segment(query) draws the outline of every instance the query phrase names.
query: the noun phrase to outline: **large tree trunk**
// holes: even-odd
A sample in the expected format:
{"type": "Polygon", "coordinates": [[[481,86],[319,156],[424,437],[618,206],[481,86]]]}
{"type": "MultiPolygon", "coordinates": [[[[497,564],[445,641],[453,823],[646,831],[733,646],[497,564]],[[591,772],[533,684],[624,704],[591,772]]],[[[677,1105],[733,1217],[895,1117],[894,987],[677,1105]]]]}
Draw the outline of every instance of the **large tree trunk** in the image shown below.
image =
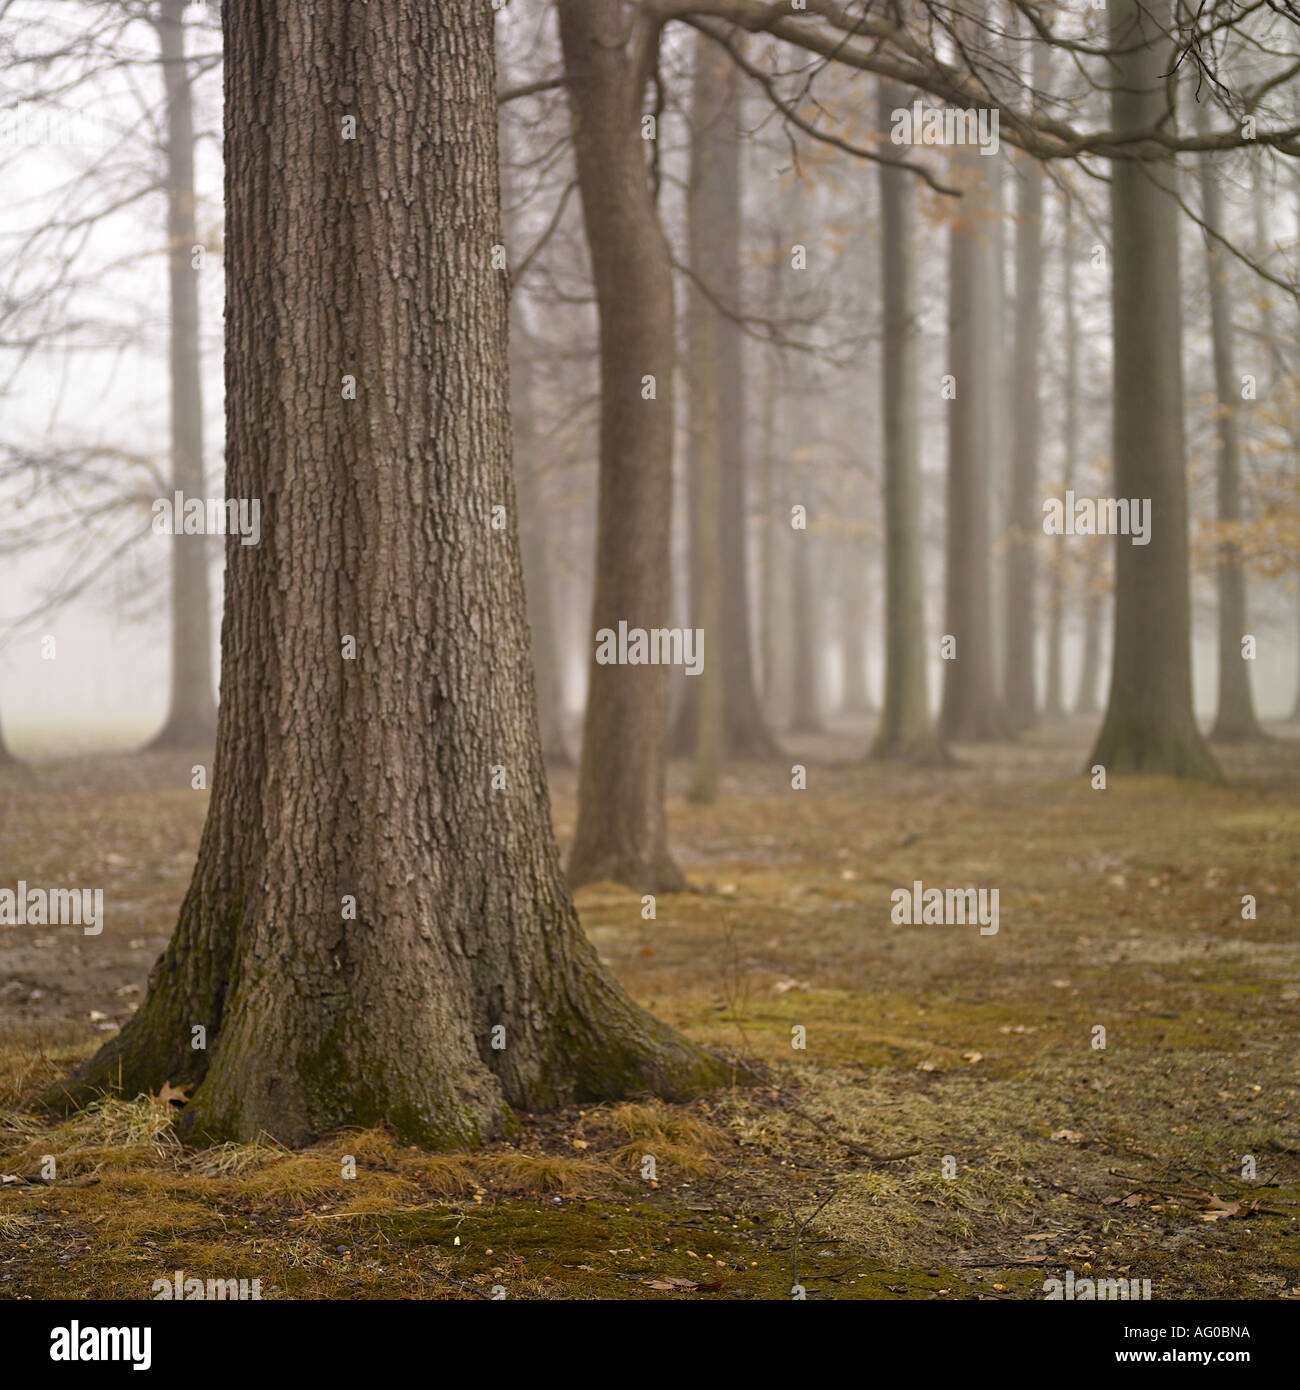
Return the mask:
{"type": "MultiPolygon", "coordinates": [[[[1041,317],[1043,169],[1037,160],[1022,155],[1018,161],[1018,196],[1016,209],[1014,340],[1012,359],[1013,403],[1011,470],[1008,504],[1008,540],[1005,569],[1005,632],[1003,684],[1007,713],[1013,727],[1023,729],[1033,725],[1037,715],[1035,671],[1035,597],[1037,544],[1042,532],[1038,493],[1038,455],[1040,434],[1039,351],[1041,317]]],[[[1047,86],[1042,44],[1035,46],[1034,89],[1041,92],[1047,86]]]]}
{"type": "Polygon", "coordinates": [[[674,314],[671,258],[650,189],[639,127],[639,101],[624,44],[627,37],[623,14],[604,0],[560,0],[559,17],[573,123],[577,170],[600,317],[600,442],[598,527],[589,683],[580,768],[577,825],[568,867],[572,883],[608,878],[650,892],[685,888],[685,878],[669,853],[665,809],[668,667],[599,664],[595,634],[625,621],[629,627],[662,628],[669,624],[673,425],[674,314]]]}
{"type": "MultiPolygon", "coordinates": [[[[748,589],[745,400],[742,333],[736,319],[743,307],[741,257],[742,221],[740,115],[740,74],[730,57],[703,33],[696,37],[692,111],[692,150],[690,187],[691,267],[701,284],[690,288],[691,337],[707,334],[712,340],[718,416],[726,424],[720,439],[720,495],[717,527],[707,534],[697,517],[690,534],[692,602],[698,612],[704,569],[714,562],[703,555],[705,547],[716,547],[720,566],[721,618],[717,634],[708,633],[713,653],[722,662],[723,744],[728,757],[768,758],[777,751],[761,711],[754,678],[748,589]]],[[[675,744],[693,743],[702,687],[692,680],[688,685],[675,727],[675,744]]],[[[698,474],[702,449],[695,420],[703,411],[698,397],[705,383],[692,372],[692,475],[698,474]]],[[[691,496],[693,514],[702,504],[698,487],[691,496]]]]}
{"type": "Polygon", "coordinates": [[[538,469],[540,450],[533,403],[532,348],[525,341],[521,313],[511,305],[511,396],[516,466],[515,475],[519,506],[519,535],[527,598],[544,762],[553,767],[570,767],[573,761],[566,743],[558,639],[552,588],[549,533],[550,521],[538,469]]]}
{"type": "MultiPolygon", "coordinates": [[[[1247,630],[1246,585],[1240,550],[1230,531],[1241,522],[1239,416],[1241,404],[1240,383],[1235,366],[1230,284],[1224,246],[1215,238],[1224,234],[1222,203],[1215,160],[1209,153],[1201,153],[1198,161],[1205,235],[1216,400],[1216,432],[1217,522],[1229,531],[1218,539],[1217,560],[1218,713],[1210,738],[1227,743],[1265,738],[1255,716],[1248,662],[1243,658],[1242,639],[1247,630]]],[[[1201,105],[1197,123],[1204,134],[1209,132],[1208,105],[1201,105]]]]}
{"type": "MultiPolygon", "coordinates": [[[[1118,160],[1112,163],[1114,389],[1113,444],[1116,496],[1150,501],[1150,543],[1136,546],[1128,536],[1116,536],[1116,591],[1113,664],[1107,712],[1089,763],[1109,768],[1217,780],[1221,775],[1195,720],[1192,693],[1187,495],[1185,469],[1179,261],[1179,212],[1174,197],[1177,165],[1156,147],[1145,162],[1118,160]]],[[[1158,19],[1139,0],[1112,0],[1110,36],[1112,51],[1111,126],[1117,132],[1151,129],[1169,117],[1166,75],[1171,61],[1158,19]]]]}
{"type": "MultiPolygon", "coordinates": [[[[173,488],[189,498],[204,498],[203,434],[197,269],[192,263],[196,241],[192,91],[185,54],[184,17],[187,0],[162,0],[156,21],[166,96],[166,139],[170,308],[171,455],[173,488]]],[[[163,727],[150,744],[156,748],[190,748],[210,745],[215,732],[216,714],[213,691],[208,563],[205,538],[178,533],[171,538],[171,675],[169,711],[163,727]]]]}
{"type": "Polygon", "coordinates": [[[940,732],[946,740],[979,740],[1005,736],[1010,730],[996,690],[993,640],[990,537],[990,500],[992,413],[998,391],[994,248],[992,233],[993,199],[987,158],[963,148],[953,158],[954,175],[965,191],[953,216],[950,238],[949,323],[949,372],[955,379],[956,398],[948,402],[946,632],[956,638],[956,659],[945,661],[940,732]]]}
{"type": "MultiPolygon", "coordinates": [[[[879,173],[883,345],[882,397],[885,542],[885,608],[884,687],[881,717],[871,754],[873,758],[928,763],[944,759],[931,719],[927,679],[918,405],[916,387],[918,323],[915,296],[915,196],[911,174],[882,164],[879,173]]],[[[907,106],[908,94],[901,86],[881,81],[878,91],[880,129],[888,127],[891,111],[907,106]]]]}
{"type": "Polygon", "coordinates": [[[474,1144],[503,1131],[512,1111],[643,1089],[672,1096],[715,1082],[720,1066],[632,1003],[583,937],[561,872],[542,764],[518,545],[509,431],[505,276],[490,264],[500,238],[492,10],[485,5],[287,0],[272,8],[236,0],[224,6],[227,192],[227,408],[231,495],[262,498],[268,519],[259,547],[228,539],[219,737],[212,800],[190,889],[138,1015],[83,1070],[65,1096],[197,1082],[182,1125],[196,1136],[302,1142],[338,1126],[389,1124],[402,1139],[436,1146],[474,1144]],[[357,374],[358,400],[341,400],[337,373],[357,374]],[[512,515],[506,532],[489,525],[498,502],[512,515]],[[340,137],[340,119],[356,112],[355,140],[340,137]],[[191,1045],[196,1025],[207,1029],[206,1050],[191,1045]]]}

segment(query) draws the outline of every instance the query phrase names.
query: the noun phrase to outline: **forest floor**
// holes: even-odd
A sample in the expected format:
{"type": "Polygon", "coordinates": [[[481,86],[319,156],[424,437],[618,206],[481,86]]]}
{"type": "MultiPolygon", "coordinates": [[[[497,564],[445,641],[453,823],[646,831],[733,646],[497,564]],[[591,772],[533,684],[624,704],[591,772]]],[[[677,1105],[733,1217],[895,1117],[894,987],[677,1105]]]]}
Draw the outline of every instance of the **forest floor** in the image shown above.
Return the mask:
{"type": "MultiPolygon", "coordinates": [[[[102,937],[84,938],[76,928],[0,927],[0,1297],[149,1298],[159,1277],[257,1278],[264,1298],[492,1298],[590,1299],[788,1298],[797,1282],[811,1299],[1041,1298],[1047,1277],[1151,1279],[1154,1297],[1300,1298],[1300,728],[1264,748],[1219,750],[1230,784],[1215,788],[1119,777],[1097,792],[1081,774],[1090,728],[1071,721],[1002,745],[960,750],[964,765],[938,774],[842,761],[867,745],[865,727],[793,745],[785,764],[736,768],[711,808],[685,803],[686,766],[673,768],[671,834],[696,891],[658,898],[654,920],[643,920],[641,896],[606,883],[577,894],[585,930],[635,996],[704,1044],[759,1062],[771,1082],[674,1107],[639,1100],[527,1117],[518,1137],[475,1154],[432,1155],[396,1145],[384,1132],[344,1133],[296,1154],[265,1144],[190,1151],[175,1138],[171,1104],[114,1097],[57,1125],[23,1107],[128,1017],[172,926],[189,877],[208,797],[189,788],[191,757],[147,754],[0,770],[0,882],[102,884],[110,908],[102,937]],[[890,893],[919,879],[927,886],[998,888],[1000,927],[893,925],[890,893]],[[789,762],[807,764],[808,789],[792,791],[789,762]],[[56,1156],[56,1179],[42,1181],[44,1155],[56,1156]],[[1241,918],[1245,894],[1258,903],[1255,921],[1241,918]]],[[[566,841],[575,815],[573,772],[553,776],[557,830],[566,841]]]]}

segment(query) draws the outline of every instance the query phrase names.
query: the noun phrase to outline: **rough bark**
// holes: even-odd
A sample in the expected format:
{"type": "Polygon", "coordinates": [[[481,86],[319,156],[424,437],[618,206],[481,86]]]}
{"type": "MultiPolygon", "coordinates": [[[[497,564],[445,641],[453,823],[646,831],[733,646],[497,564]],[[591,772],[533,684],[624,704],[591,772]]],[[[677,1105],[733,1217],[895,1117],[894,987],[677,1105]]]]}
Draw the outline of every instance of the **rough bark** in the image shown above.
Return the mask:
{"type": "MultiPolygon", "coordinates": [[[[945,760],[931,717],[927,676],[917,384],[917,346],[919,330],[916,305],[915,228],[915,195],[910,176],[903,170],[880,166],[882,322],[882,395],[885,557],[884,689],[881,718],[870,756],[926,764],[945,760]]],[[[880,129],[887,128],[892,111],[907,105],[908,93],[898,85],[881,82],[878,92],[880,129]]]]}
{"type": "MultiPolygon", "coordinates": [[[[1113,453],[1116,496],[1151,500],[1150,544],[1134,545],[1128,536],[1116,536],[1116,592],[1111,683],[1106,715],[1089,763],[1109,768],[1218,781],[1220,773],[1194,717],[1192,694],[1188,530],[1181,351],[1182,336],[1178,209],[1173,196],[1177,165],[1157,147],[1146,161],[1116,161],[1112,167],[1111,195],[1114,259],[1112,288],[1114,353],[1113,453]]],[[[1110,9],[1112,129],[1120,132],[1153,128],[1168,116],[1168,50],[1157,21],[1140,0],[1115,0],[1110,9]]]]}
{"type": "MultiPolygon", "coordinates": [[[[186,0],[162,0],[156,21],[166,98],[167,221],[170,307],[169,347],[172,485],[187,498],[204,498],[203,431],[199,332],[198,271],[192,263],[196,241],[192,89],[185,55],[184,22],[186,0]]],[[[171,539],[171,668],[169,712],[151,746],[157,748],[192,748],[210,745],[215,733],[208,563],[205,537],[176,533],[171,539]]]]}
{"type": "Polygon", "coordinates": [[[669,625],[673,426],[674,315],[671,259],[651,192],[639,126],[639,99],[624,44],[628,35],[619,9],[600,0],[560,0],[558,9],[573,125],[576,164],[599,313],[600,421],[596,563],[588,692],[580,766],[577,825],[568,867],[572,884],[608,878],[648,892],[684,889],[686,880],[669,853],[665,806],[669,668],[597,663],[595,633],[623,621],[646,630],[669,625]]]}
{"type": "MultiPolygon", "coordinates": [[[[1243,657],[1241,642],[1248,625],[1245,575],[1240,550],[1230,531],[1242,520],[1238,415],[1241,405],[1241,389],[1235,363],[1229,270],[1224,246],[1216,238],[1225,232],[1216,161],[1206,152],[1198,160],[1205,238],[1216,405],[1216,520],[1226,531],[1219,539],[1216,560],[1218,709],[1210,737],[1217,742],[1239,742],[1263,739],[1265,735],[1256,718],[1248,663],[1243,657]]],[[[1201,105],[1197,123],[1203,131],[1207,129],[1208,105],[1201,105]]]]}
{"type": "Polygon", "coordinates": [[[508,403],[506,279],[490,255],[500,241],[492,13],[488,6],[286,0],[272,9],[237,0],[222,7],[226,57],[228,469],[231,495],[262,498],[266,522],[259,547],[228,539],[221,698],[213,792],[193,881],[139,1012],[61,1093],[64,1101],[190,1082],[198,1085],[181,1123],[193,1136],[300,1143],[338,1126],[388,1124],[404,1139],[432,1146],[473,1144],[506,1130],[513,1112],[638,1090],[681,1095],[717,1081],[721,1066],[636,1006],[601,965],[579,928],[553,836],[539,737],[515,517],[508,403]],[[357,375],[358,399],[341,400],[342,373],[357,375]],[[491,528],[493,506],[506,505],[511,528],[491,528]],[[341,118],[354,113],[355,140],[340,138],[341,118]],[[191,1046],[195,1025],[207,1028],[206,1049],[191,1046]]]}
{"type": "Polygon", "coordinates": [[[945,660],[940,732],[945,740],[981,740],[1005,736],[1010,731],[996,688],[992,620],[990,501],[992,413],[998,394],[992,224],[994,207],[987,158],[963,148],[953,158],[953,174],[965,191],[954,214],[950,235],[949,330],[949,372],[955,379],[956,398],[948,402],[947,565],[945,580],[945,631],[956,639],[956,659],[945,660]]]}

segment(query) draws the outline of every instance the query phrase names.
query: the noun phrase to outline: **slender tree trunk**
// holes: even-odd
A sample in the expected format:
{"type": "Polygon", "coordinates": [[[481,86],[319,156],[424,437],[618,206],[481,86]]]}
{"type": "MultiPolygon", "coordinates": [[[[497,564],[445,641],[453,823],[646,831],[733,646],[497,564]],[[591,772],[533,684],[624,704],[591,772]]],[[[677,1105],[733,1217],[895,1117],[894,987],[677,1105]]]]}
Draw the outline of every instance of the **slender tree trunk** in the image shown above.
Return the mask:
{"type": "MultiPolygon", "coordinates": [[[[1089,763],[1112,769],[1218,780],[1221,774],[1195,720],[1192,695],[1188,531],[1181,352],[1182,333],[1175,162],[1155,148],[1147,161],[1119,160],[1112,164],[1114,387],[1113,454],[1117,497],[1150,500],[1150,543],[1133,545],[1130,537],[1117,536],[1114,651],[1108,709],[1089,763]]],[[[1151,129],[1168,118],[1168,54],[1159,20],[1138,0],[1112,0],[1110,33],[1112,50],[1111,125],[1116,132],[1151,129]]]]}
{"type": "MultiPolygon", "coordinates": [[[[698,448],[699,517],[702,542],[699,554],[698,584],[698,617],[703,636],[703,669],[696,675],[685,678],[699,685],[696,713],[694,770],[688,798],[695,803],[711,803],[716,800],[723,750],[723,714],[724,672],[719,650],[719,631],[722,615],[722,568],[718,536],[721,508],[722,477],[717,360],[714,323],[706,318],[700,325],[700,335],[694,344],[693,398],[698,448]]],[[[692,231],[702,232],[697,224],[692,231]]]]}
{"type": "Polygon", "coordinates": [[[11,765],[17,761],[8,747],[4,734],[3,723],[0,721],[0,766],[11,765]]]}
{"type": "Polygon", "coordinates": [[[787,542],[790,552],[792,639],[790,656],[792,672],[791,713],[788,727],[792,734],[823,732],[820,698],[821,694],[821,675],[820,610],[813,572],[812,547],[817,543],[808,530],[793,530],[787,542]]]}
{"type": "MultiPolygon", "coordinates": [[[[769,347],[766,352],[765,386],[762,406],[760,572],[760,656],[762,695],[767,719],[772,720],[781,706],[782,679],[781,648],[778,641],[779,605],[785,591],[779,575],[781,531],[775,492],[775,473],[777,450],[777,399],[780,382],[777,349],[769,347]]],[[[781,275],[782,249],[778,237],[773,237],[765,313],[778,320],[782,313],[781,275]]]]}
{"type": "MultiPolygon", "coordinates": [[[[690,289],[692,336],[707,331],[714,344],[718,415],[726,424],[720,439],[720,497],[717,528],[711,537],[697,524],[691,531],[692,591],[698,594],[706,561],[701,550],[712,543],[719,551],[722,620],[710,643],[722,666],[724,747],[728,757],[769,758],[777,751],[763,717],[754,678],[748,590],[745,399],[743,336],[736,319],[743,307],[741,252],[743,241],[740,126],[740,74],[734,63],[712,40],[701,34],[696,38],[692,122],[692,164],[689,216],[700,232],[692,236],[692,269],[700,283],[690,289]]],[[[679,708],[674,745],[692,740],[703,686],[692,681],[679,708]]],[[[692,373],[692,415],[699,413],[695,395],[703,383],[692,373]]],[[[692,473],[699,471],[701,445],[696,438],[692,473]]],[[[699,492],[692,491],[692,510],[700,506],[699,492]]]]}
{"type": "Polygon", "coordinates": [[[1003,737],[1010,731],[996,689],[992,624],[990,530],[990,462],[993,402],[998,398],[992,222],[993,202],[986,158],[964,148],[953,157],[954,175],[966,190],[953,219],[950,240],[949,326],[950,374],[955,380],[955,399],[949,401],[947,519],[946,629],[956,640],[956,658],[944,661],[944,684],[940,731],[945,740],[977,740],[1003,737]]]}
{"type": "MultiPolygon", "coordinates": [[[[1103,560],[1099,538],[1089,538],[1082,550],[1081,592],[1082,628],[1081,655],[1074,709],[1078,716],[1095,716],[1099,711],[1099,689],[1102,661],[1103,596],[1099,586],[1100,572],[1103,560]]],[[[1079,400],[1079,379],[1078,322],[1074,299],[1075,271],[1072,228],[1067,228],[1068,265],[1065,406],[1069,484],[1078,476],[1079,400]]]]}
{"type": "Polygon", "coordinates": [[[519,312],[512,304],[511,367],[511,394],[515,457],[515,475],[519,506],[519,532],[535,667],[535,676],[543,754],[548,767],[569,767],[574,763],[566,744],[557,629],[550,558],[550,519],[539,475],[540,450],[534,414],[531,347],[526,344],[519,312]]]}
{"type": "Polygon", "coordinates": [[[639,101],[625,49],[626,31],[621,10],[600,0],[559,0],[560,31],[572,110],[577,171],[599,311],[601,412],[597,545],[589,683],[580,768],[577,824],[569,864],[571,883],[610,878],[649,893],[685,888],[685,879],[669,853],[665,807],[668,695],[667,666],[599,664],[595,634],[620,623],[649,630],[669,624],[673,429],[674,312],[671,261],[648,181],[639,123],[639,101]]]}
{"type": "MultiPolygon", "coordinates": [[[[915,233],[915,193],[911,174],[882,165],[879,171],[883,346],[882,396],[885,556],[884,690],[881,715],[871,757],[922,763],[941,762],[944,756],[931,719],[927,673],[917,385],[917,345],[919,329],[916,304],[915,233]]],[[[906,107],[909,93],[899,85],[881,81],[877,92],[880,129],[887,128],[893,110],[906,107]]]]}
{"type": "MultiPolygon", "coordinates": [[[[814,518],[805,463],[799,466],[799,503],[805,507],[804,527],[797,529],[791,525],[791,514],[787,510],[785,543],[789,583],[787,658],[790,666],[790,714],[788,728],[792,734],[823,733],[821,700],[822,686],[821,606],[814,573],[814,549],[819,543],[810,529],[814,518]]],[[[807,402],[808,382],[797,382],[793,408],[792,455],[796,458],[811,438],[807,402]]]]}
{"type": "MultiPolygon", "coordinates": [[[[1039,353],[1041,319],[1043,170],[1038,161],[1023,155],[1018,162],[1018,196],[1016,212],[1014,341],[1012,363],[1013,391],[1013,419],[1005,582],[1005,636],[1003,680],[1008,719],[1016,729],[1032,727],[1037,717],[1035,670],[1036,650],[1035,584],[1038,540],[1042,533],[1038,491],[1038,454],[1040,438],[1039,353]]],[[[1043,89],[1043,45],[1036,45],[1035,90],[1043,89]]]]}
{"type": "Polygon", "coordinates": [[[976,235],[989,241],[985,272],[990,279],[978,290],[986,305],[983,332],[990,357],[989,370],[993,400],[989,413],[987,436],[988,540],[990,661],[993,673],[993,683],[1005,732],[1012,731],[1001,686],[1007,640],[1004,620],[1007,583],[1007,537],[1010,513],[1010,469],[1012,404],[1015,387],[1011,372],[1012,338],[1008,325],[1010,299],[1006,269],[1007,220],[1006,197],[1009,169],[1005,154],[999,153],[979,159],[978,171],[987,181],[987,189],[980,194],[988,202],[976,235]]]}
{"type": "MultiPolygon", "coordinates": [[[[192,91],[185,54],[184,23],[186,0],[162,0],[156,21],[166,95],[166,140],[170,306],[171,455],[173,488],[188,498],[204,498],[203,433],[197,268],[192,263],[196,241],[192,91]]],[[[205,537],[176,533],[171,540],[171,667],[170,708],[163,727],[150,744],[156,748],[192,748],[210,745],[215,733],[208,566],[205,537]]]]}
{"type": "MultiPolygon", "coordinates": [[[[701,625],[701,554],[705,540],[702,528],[700,410],[699,382],[693,377],[698,354],[695,348],[702,331],[701,323],[705,310],[702,298],[693,287],[688,288],[685,318],[687,349],[691,371],[687,392],[688,413],[684,455],[684,479],[686,487],[686,524],[684,610],[683,620],[686,627],[697,628],[701,625]]],[[[669,752],[676,757],[693,757],[696,744],[700,690],[699,681],[686,676],[684,672],[673,672],[670,677],[670,706],[674,685],[678,691],[670,723],[669,752]]]]}
{"type": "MultiPolygon", "coordinates": [[[[1242,639],[1248,628],[1245,576],[1239,547],[1230,530],[1241,523],[1239,413],[1242,390],[1235,366],[1230,287],[1224,247],[1214,238],[1224,233],[1222,202],[1215,162],[1210,154],[1202,153],[1198,161],[1204,222],[1216,399],[1216,441],[1217,522],[1228,533],[1220,536],[1217,558],[1218,711],[1210,738],[1224,743],[1264,739],[1255,714],[1248,662],[1243,658],[1242,639]]],[[[1208,132],[1208,106],[1198,112],[1198,127],[1208,132]]]]}
{"type": "Polygon", "coordinates": [[[1074,708],[1076,715],[1091,716],[1099,713],[1098,686],[1101,672],[1103,605],[1102,596],[1095,588],[1095,576],[1090,565],[1084,573],[1083,618],[1083,634],[1081,646],[1081,659],[1078,688],[1074,708]]]}
{"type": "MultiPolygon", "coordinates": [[[[1268,202],[1263,174],[1264,163],[1261,152],[1255,163],[1252,192],[1255,229],[1256,255],[1261,264],[1267,264],[1273,257],[1273,246],[1267,230],[1268,202]]],[[[1270,396],[1278,380],[1287,373],[1287,362],[1278,340],[1273,317],[1271,297],[1267,286],[1261,286],[1261,311],[1263,336],[1269,352],[1270,364],[1270,396]]],[[[1296,693],[1290,717],[1293,722],[1300,722],[1300,568],[1293,575],[1296,583],[1294,616],[1296,640],[1297,676],[1296,693]]],[[[1300,243],[1300,172],[1294,172],[1293,190],[1297,212],[1295,230],[1296,241],[1300,243]]],[[[1295,468],[1300,472],[1300,429],[1292,428],[1289,440],[1295,468]]]]}
{"type": "Polygon", "coordinates": [[[842,714],[853,717],[869,714],[872,709],[866,674],[867,646],[866,622],[871,594],[868,572],[860,539],[849,536],[841,546],[840,627],[843,661],[843,685],[840,708],[842,714]]]}
{"type": "MultiPolygon", "coordinates": [[[[1075,276],[1072,199],[1067,195],[1062,199],[1062,284],[1064,368],[1065,379],[1062,423],[1063,487],[1066,492],[1073,487],[1078,461],[1078,327],[1075,300],[1075,276]]],[[[1044,708],[1046,718],[1057,720],[1064,716],[1064,620],[1066,563],[1064,551],[1057,551],[1052,557],[1049,573],[1047,662],[1044,708]]]]}
{"type": "Polygon", "coordinates": [[[140,1011],[64,1091],[64,1099],[196,1083],[181,1126],[194,1136],[299,1143],[339,1126],[388,1124],[404,1140],[439,1146],[474,1144],[505,1130],[512,1111],[640,1090],[681,1095],[719,1078],[720,1066],[631,1003],[582,935],[560,867],[541,754],[517,535],[508,405],[506,282],[490,255],[500,241],[492,10],[486,6],[286,0],[270,9],[237,0],[224,6],[227,196],[227,412],[231,495],[263,499],[267,523],[255,548],[228,536],[222,686],[213,794],[192,884],[140,1011]],[[358,399],[341,400],[339,377],[357,375],[358,399]],[[489,524],[497,503],[512,516],[505,532],[489,524]]]}

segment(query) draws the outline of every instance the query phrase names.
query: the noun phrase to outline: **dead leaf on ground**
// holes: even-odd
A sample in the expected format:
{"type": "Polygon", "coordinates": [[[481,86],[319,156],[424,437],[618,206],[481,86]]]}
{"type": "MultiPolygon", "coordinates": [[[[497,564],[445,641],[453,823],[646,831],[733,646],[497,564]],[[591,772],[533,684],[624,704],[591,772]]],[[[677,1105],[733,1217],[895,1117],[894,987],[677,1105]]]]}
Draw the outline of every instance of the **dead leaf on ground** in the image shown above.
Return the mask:
{"type": "Polygon", "coordinates": [[[188,1103],[189,1093],[193,1088],[192,1084],[178,1087],[173,1087],[170,1082],[165,1082],[159,1093],[155,1096],[150,1092],[150,1098],[159,1103],[167,1103],[178,1102],[182,1104],[188,1103]]]}
{"type": "Polygon", "coordinates": [[[641,1281],[648,1287],[664,1291],[713,1291],[721,1288],[733,1277],[729,1273],[720,1279],[710,1282],[705,1282],[675,1277],[668,1277],[641,1281]]]}

